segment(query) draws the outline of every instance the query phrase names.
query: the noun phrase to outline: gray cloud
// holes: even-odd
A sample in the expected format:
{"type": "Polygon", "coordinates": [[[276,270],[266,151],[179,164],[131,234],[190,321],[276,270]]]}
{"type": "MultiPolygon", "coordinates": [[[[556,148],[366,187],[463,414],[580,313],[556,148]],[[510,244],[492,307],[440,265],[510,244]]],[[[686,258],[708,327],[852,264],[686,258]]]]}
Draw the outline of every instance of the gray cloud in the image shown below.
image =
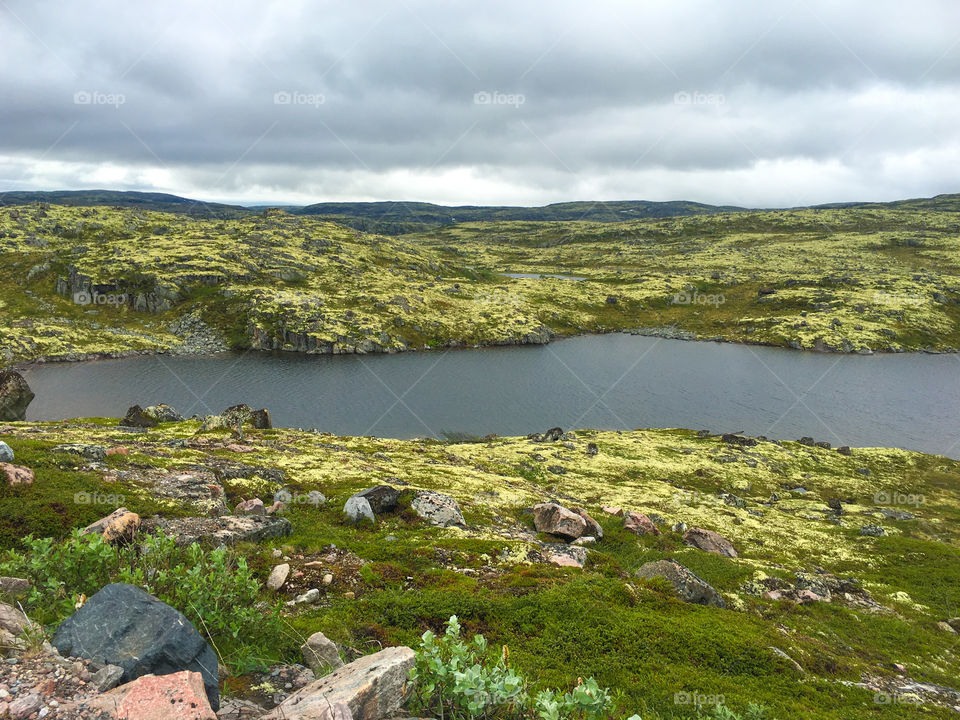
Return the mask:
{"type": "Polygon", "coordinates": [[[508,3],[372,2],[353,7],[342,3],[169,3],[147,6],[120,3],[6,2],[0,4],[0,186],[19,189],[103,186],[162,190],[221,200],[421,199],[442,202],[536,203],[578,199],[687,199],[758,206],[854,199],[885,199],[957,191],[960,164],[960,6],[950,0],[913,3],[743,2],[732,6],[706,2],[644,3],[508,3]]]}

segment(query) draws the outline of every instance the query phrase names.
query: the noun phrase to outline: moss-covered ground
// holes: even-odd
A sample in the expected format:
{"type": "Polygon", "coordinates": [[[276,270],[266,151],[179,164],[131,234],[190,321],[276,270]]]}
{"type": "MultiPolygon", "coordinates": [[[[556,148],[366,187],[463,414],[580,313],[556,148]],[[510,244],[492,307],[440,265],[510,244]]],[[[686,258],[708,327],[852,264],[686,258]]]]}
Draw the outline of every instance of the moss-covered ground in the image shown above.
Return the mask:
{"type": "Polygon", "coordinates": [[[741,212],[611,223],[569,222],[498,222],[461,224],[399,237],[371,235],[328,222],[276,211],[239,219],[206,219],[141,210],[103,207],[86,208],[39,205],[0,208],[0,363],[140,352],[190,351],[173,323],[186,314],[201,318],[230,346],[310,352],[375,352],[444,346],[545,341],[550,335],[646,328],[681,330],[695,337],[841,351],[944,349],[960,347],[960,222],[957,213],[921,205],[741,212]],[[136,310],[129,304],[79,304],[56,292],[58,280],[72,273],[102,287],[105,295],[143,296],[155,312],[136,310]],[[510,278],[505,272],[578,276],[582,281],[554,277],[510,278]]]}
{"type": "Polygon", "coordinates": [[[323,588],[320,604],[287,609],[287,633],[257,638],[264,663],[297,660],[300,639],[319,629],[338,642],[364,652],[389,644],[413,644],[425,629],[439,630],[450,615],[457,614],[468,632],[483,632],[494,646],[508,645],[511,663],[543,685],[568,687],[587,675],[620,692],[618,712],[649,718],[693,718],[694,707],[675,703],[675,693],[721,694],[735,711],[759,701],[777,718],[938,718],[955,716],[951,710],[903,697],[879,703],[873,692],[842,683],[900,673],[915,680],[955,687],[960,673],[960,641],[937,623],[960,615],[960,461],[899,450],[855,447],[850,454],[789,442],[740,447],[684,430],[578,431],[569,445],[509,437],[466,443],[336,436],[290,430],[250,431],[239,448],[227,433],[206,433],[195,443],[198,422],[164,424],[141,434],[121,430],[114,418],[48,423],[11,423],[0,427],[0,436],[37,475],[32,486],[0,487],[0,546],[11,548],[26,534],[60,537],[122,505],[143,515],[199,514],[196,507],[159,498],[136,478],[151,469],[191,472],[227,461],[283,470],[283,484],[260,476],[222,481],[229,505],[257,495],[269,503],[282,486],[296,497],[317,489],[328,498],[322,506],[293,501],[286,512],[294,527],[292,536],[239,548],[264,580],[281,550],[299,575],[277,594],[263,590],[265,600],[288,599],[308,585],[323,588]],[[444,492],[459,500],[467,528],[432,528],[407,511],[380,517],[375,526],[346,524],[340,508],[352,492],[384,482],[444,492]],[[604,526],[605,538],[591,548],[585,568],[559,568],[535,561],[539,539],[524,508],[547,499],[585,507],[604,526]],[[842,598],[805,604],[763,598],[750,588],[767,576],[793,582],[798,572],[853,577],[876,603],[869,607],[842,598]],[[644,561],[672,556],[715,586],[727,600],[727,609],[684,604],[662,582],[637,580],[632,574],[644,561]],[[731,559],[688,548],[670,526],[678,521],[715,530],[734,542],[740,557],[731,559]],[[659,516],[661,535],[638,537],[623,530],[621,520],[601,508],[614,505],[659,516]],[[359,565],[330,566],[335,582],[325,587],[307,561],[323,559],[331,544],[360,558],[359,565]],[[126,448],[100,465],[52,448],[71,441],[126,448]],[[858,533],[863,525],[880,525],[887,535],[875,538],[858,533]],[[100,504],[74,502],[79,491],[101,498],[100,504]]]}

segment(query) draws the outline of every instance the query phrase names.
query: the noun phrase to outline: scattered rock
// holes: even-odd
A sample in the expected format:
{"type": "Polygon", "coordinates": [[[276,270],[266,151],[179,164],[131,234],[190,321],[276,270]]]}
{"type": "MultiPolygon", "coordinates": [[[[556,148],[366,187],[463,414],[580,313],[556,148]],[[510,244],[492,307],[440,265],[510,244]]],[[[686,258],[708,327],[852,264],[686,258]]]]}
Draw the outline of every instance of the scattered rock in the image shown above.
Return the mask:
{"type": "Polygon", "coordinates": [[[5,603],[0,603],[0,629],[7,632],[16,637],[22,634],[25,630],[33,628],[35,625],[21,610],[5,603]]]}
{"type": "MultiPolygon", "coordinates": [[[[62,655],[88,658],[97,662],[117,665],[123,669],[123,681],[127,682],[152,673],[174,673],[188,670],[200,674],[211,706],[217,709],[219,701],[217,656],[191,623],[178,611],[133,585],[115,582],[104,587],[90,598],[76,613],[62,622],[51,642],[62,655]]],[[[147,687],[161,687],[151,683],[147,687]]]]}
{"type": "Polygon", "coordinates": [[[951,634],[957,634],[957,632],[948,622],[944,621],[939,621],[937,624],[937,628],[942,631],[951,634]]]}
{"type": "Polygon", "coordinates": [[[561,427],[555,427],[548,430],[543,434],[541,438],[543,442],[554,442],[561,439],[564,433],[561,427]]]}
{"type": "Polygon", "coordinates": [[[199,672],[183,671],[161,675],[147,674],[112,690],[98,697],[84,702],[81,707],[107,712],[119,720],[218,720],[205,693],[204,679],[199,672]]]}
{"type": "Polygon", "coordinates": [[[662,577],[673,585],[680,598],[686,602],[723,608],[727,607],[725,601],[713,587],[686,567],[675,561],[670,559],[645,563],[635,573],[636,577],[647,578],[662,577]]]}
{"type": "Polygon", "coordinates": [[[603,506],[602,511],[608,514],[618,517],[622,517],[624,513],[623,509],[619,507],[611,506],[603,506]]]}
{"type": "Polygon", "coordinates": [[[730,542],[716,532],[697,527],[692,527],[683,536],[684,543],[693,547],[722,556],[734,558],[738,556],[737,552],[730,542]]]}
{"type": "Polygon", "coordinates": [[[107,664],[98,671],[91,677],[90,684],[100,692],[106,692],[119,685],[125,671],[119,666],[111,664],[107,664]]]}
{"type": "Polygon", "coordinates": [[[888,534],[882,526],[874,525],[865,525],[860,528],[859,533],[861,536],[880,537],[884,537],[888,534]]]}
{"type": "Polygon", "coordinates": [[[15,457],[14,453],[12,449],[7,443],[0,441],[0,462],[5,463],[11,463],[14,461],[15,457]]]}
{"type": "Polygon", "coordinates": [[[273,568],[266,582],[266,587],[275,591],[279,590],[285,583],[290,572],[290,565],[287,563],[277,565],[273,568]]]}
{"type": "Polygon", "coordinates": [[[365,519],[375,524],[375,517],[369,502],[366,498],[356,495],[349,498],[346,502],[343,509],[344,517],[351,523],[356,524],[365,519]]]}
{"type": "Polygon", "coordinates": [[[533,514],[536,531],[552,534],[570,540],[575,539],[583,535],[587,525],[584,519],[576,513],[556,503],[541,503],[533,507],[533,514]]]}
{"type": "Polygon", "coordinates": [[[750,447],[755,446],[759,443],[756,439],[736,434],[728,433],[721,436],[721,441],[725,443],[742,447],[750,447]]]}
{"type": "Polygon", "coordinates": [[[5,477],[8,486],[12,487],[20,485],[31,485],[35,479],[35,475],[31,469],[25,467],[4,462],[0,462],[0,477],[5,477]]]}
{"type": "Polygon", "coordinates": [[[97,461],[103,461],[106,457],[106,448],[100,445],[82,444],[71,443],[58,445],[51,449],[55,452],[62,452],[77,455],[86,459],[97,461]]]}
{"type": "Polygon", "coordinates": [[[596,540],[602,540],[604,535],[603,529],[598,522],[594,519],[583,509],[575,506],[572,511],[580,516],[586,524],[586,528],[584,534],[592,536],[596,540]]]}
{"type": "Polygon", "coordinates": [[[374,515],[378,515],[393,512],[399,507],[400,491],[389,485],[379,485],[363,490],[352,497],[364,498],[367,502],[374,515]]]}
{"type": "Polygon", "coordinates": [[[627,511],[624,515],[624,529],[636,535],[660,535],[659,531],[653,522],[647,515],[633,511],[627,511]]]}
{"type": "Polygon", "coordinates": [[[586,562],[587,556],[587,551],[585,547],[560,543],[548,543],[543,546],[542,553],[546,561],[555,565],[562,567],[573,567],[582,568],[586,562]]]}
{"type": "MultiPolygon", "coordinates": [[[[345,706],[353,720],[381,720],[394,716],[405,701],[409,692],[408,674],[415,664],[414,651],[406,647],[393,647],[361,658],[306,686],[292,695],[271,712],[264,716],[262,720],[337,720],[335,709],[339,706],[345,706]]],[[[344,709],[338,710],[343,715],[344,709]]]]}
{"type": "Polygon", "coordinates": [[[126,427],[135,427],[152,428],[158,426],[158,421],[145,415],[142,406],[135,405],[130,407],[120,424],[126,427]]]}
{"type": "Polygon", "coordinates": [[[267,514],[267,511],[262,500],[255,498],[254,499],[242,501],[235,506],[234,511],[234,515],[250,515],[263,516],[267,514]]]}
{"type": "Polygon", "coordinates": [[[586,454],[589,456],[595,456],[599,454],[599,449],[596,443],[591,442],[586,445],[586,454]]]}
{"type": "Polygon", "coordinates": [[[158,404],[160,405],[149,406],[141,412],[145,417],[158,423],[169,422],[182,422],[185,418],[172,407],[165,404],[158,404]]]}
{"type": "Polygon", "coordinates": [[[142,524],[140,516],[136,513],[131,512],[122,506],[113,512],[88,526],[81,531],[81,535],[100,534],[106,542],[114,544],[122,544],[130,542],[135,538],[142,524]]]}
{"type": "Polygon", "coordinates": [[[434,525],[445,527],[453,525],[464,526],[465,522],[462,513],[456,500],[447,495],[431,491],[418,491],[411,503],[412,508],[418,516],[434,525]]]}
{"type": "Polygon", "coordinates": [[[0,421],[25,421],[26,409],[35,396],[20,373],[12,370],[1,370],[0,375],[0,421]]]}
{"type": "Polygon", "coordinates": [[[317,602],[320,598],[320,591],[316,588],[310,588],[307,592],[297,596],[294,601],[294,604],[311,604],[317,602]]]}
{"type": "Polygon", "coordinates": [[[28,579],[13,577],[0,576],[0,593],[7,595],[19,595],[29,590],[30,582],[28,579]]]}
{"type": "Polygon", "coordinates": [[[852,449],[848,446],[839,446],[836,450],[836,452],[842,455],[848,456],[852,456],[852,449]]]}
{"type": "Polygon", "coordinates": [[[186,517],[182,518],[153,518],[142,523],[145,531],[161,530],[167,534],[174,536],[178,545],[188,545],[194,542],[207,543],[214,545],[231,545],[241,541],[255,543],[270,538],[289,536],[292,532],[292,525],[288,519],[277,516],[232,516],[228,515],[214,518],[186,517]]]}
{"type": "Polygon", "coordinates": [[[12,720],[25,720],[33,715],[42,708],[43,702],[41,696],[35,692],[18,697],[6,706],[6,710],[8,717],[12,720]]]}
{"type": "Polygon", "coordinates": [[[305,664],[318,674],[327,669],[337,669],[344,666],[336,645],[321,632],[316,632],[311,635],[301,649],[305,664]]]}

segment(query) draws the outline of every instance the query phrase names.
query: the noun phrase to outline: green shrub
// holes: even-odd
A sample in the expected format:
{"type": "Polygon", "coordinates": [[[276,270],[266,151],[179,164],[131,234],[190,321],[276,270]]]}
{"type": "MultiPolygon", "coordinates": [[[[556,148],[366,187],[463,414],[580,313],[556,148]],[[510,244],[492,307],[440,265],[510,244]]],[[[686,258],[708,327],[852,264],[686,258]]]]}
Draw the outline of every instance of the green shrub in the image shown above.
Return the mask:
{"type": "Polygon", "coordinates": [[[119,582],[135,585],[182,612],[216,647],[218,643],[236,650],[231,663],[244,667],[251,667],[258,638],[265,632],[279,632],[280,616],[277,608],[258,606],[260,587],[245,559],[224,548],[208,550],[195,543],[186,547],[177,547],[173,538],[160,534],[142,536],[136,544],[120,547],[109,544],[98,535],[81,536],[78,529],[65,541],[28,536],[23,540],[24,552],[7,551],[0,565],[0,573],[27,576],[33,583],[25,604],[31,617],[44,624],[55,625],[74,612],[77,598],[82,595],[90,596],[107,584],[119,582]]]}
{"type": "Polygon", "coordinates": [[[495,718],[536,718],[540,720],[592,719],[608,716],[612,707],[612,699],[608,691],[599,687],[593,677],[581,683],[571,692],[563,693],[556,690],[542,690],[531,698],[527,681],[508,667],[508,653],[506,647],[498,660],[492,662],[484,635],[477,634],[469,644],[460,640],[460,623],[455,615],[448,620],[445,635],[439,638],[429,631],[424,633],[410,678],[417,683],[413,701],[418,710],[430,710],[442,719],[463,720],[495,718]]]}

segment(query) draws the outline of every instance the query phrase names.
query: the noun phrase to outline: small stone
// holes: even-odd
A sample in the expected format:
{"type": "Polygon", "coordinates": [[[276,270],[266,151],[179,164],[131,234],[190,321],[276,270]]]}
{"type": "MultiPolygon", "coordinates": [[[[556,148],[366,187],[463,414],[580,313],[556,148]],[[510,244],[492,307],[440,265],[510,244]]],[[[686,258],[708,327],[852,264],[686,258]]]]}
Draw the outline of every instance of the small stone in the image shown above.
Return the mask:
{"type": "Polygon", "coordinates": [[[243,501],[237,504],[234,510],[234,515],[253,515],[262,516],[268,514],[262,500],[258,498],[254,498],[254,499],[243,501]]]}
{"type": "Polygon", "coordinates": [[[330,573],[326,573],[322,579],[322,585],[328,586],[332,584],[333,580],[333,575],[330,573]]]}
{"type": "Polygon", "coordinates": [[[602,509],[603,512],[617,517],[622,517],[624,513],[623,508],[616,506],[604,506],[602,509]]]}
{"type": "Polygon", "coordinates": [[[290,572],[290,565],[287,563],[277,565],[273,568],[266,582],[266,586],[271,590],[277,591],[285,584],[290,572]]]}
{"type": "Polygon", "coordinates": [[[951,634],[957,634],[957,632],[948,622],[944,621],[939,621],[937,624],[937,628],[942,631],[951,634]]]}
{"type": "Polygon", "coordinates": [[[306,665],[317,674],[328,668],[337,669],[343,665],[337,646],[321,632],[316,632],[310,636],[301,648],[301,652],[306,665]]]}
{"type": "Polygon", "coordinates": [[[93,675],[89,681],[99,692],[106,692],[119,685],[124,673],[123,668],[111,664],[107,664],[93,675]]]}
{"type": "Polygon", "coordinates": [[[317,602],[320,597],[320,591],[316,588],[311,588],[305,593],[296,597],[294,602],[297,604],[311,604],[317,602]]]}
{"type": "Polygon", "coordinates": [[[624,529],[636,535],[660,535],[659,531],[653,522],[647,515],[633,511],[627,511],[624,515],[624,529]]]}
{"type": "Polygon", "coordinates": [[[353,591],[349,591],[344,593],[344,597],[348,599],[355,599],[355,594],[353,591]]]}

